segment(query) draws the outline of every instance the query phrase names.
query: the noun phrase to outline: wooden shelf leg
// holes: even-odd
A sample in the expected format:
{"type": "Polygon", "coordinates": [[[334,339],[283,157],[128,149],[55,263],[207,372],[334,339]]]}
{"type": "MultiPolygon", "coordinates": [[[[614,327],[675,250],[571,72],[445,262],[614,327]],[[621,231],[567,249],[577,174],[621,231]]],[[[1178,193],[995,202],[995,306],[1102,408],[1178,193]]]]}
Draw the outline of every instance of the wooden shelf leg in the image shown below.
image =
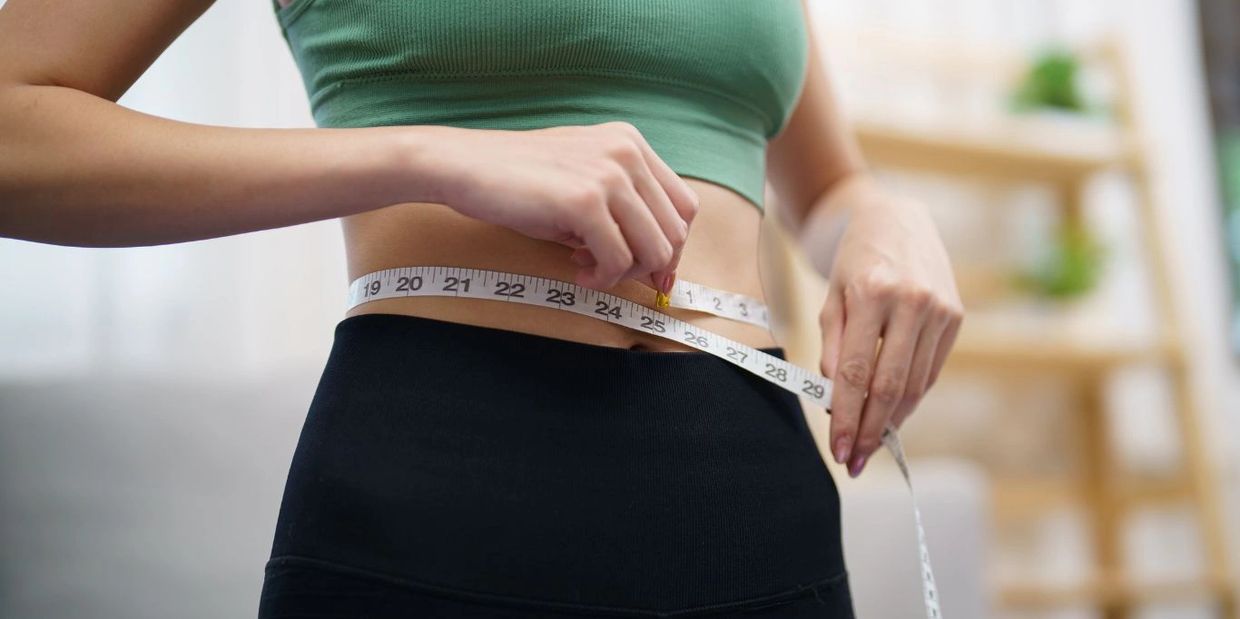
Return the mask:
{"type": "MultiPolygon", "coordinates": [[[[1090,372],[1079,383],[1083,457],[1086,503],[1095,553],[1095,568],[1102,588],[1109,590],[1123,582],[1124,567],[1122,554],[1123,512],[1116,489],[1117,475],[1111,442],[1105,398],[1105,374],[1090,372]]],[[[1103,619],[1128,619],[1132,610],[1124,595],[1102,595],[1097,602],[1103,619]]]]}
{"type": "MultiPolygon", "coordinates": [[[[1207,562],[1207,578],[1217,604],[1218,616],[1227,619],[1238,619],[1234,585],[1231,581],[1226,558],[1227,551],[1218,488],[1215,484],[1210,457],[1202,439],[1199,417],[1200,408],[1191,381],[1191,369],[1185,351],[1185,316],[1176,302],[1176,292],[1171,283],[1171,273],[1174,266],[1169,260],[1168,222],[1163,209],[1156,208],[1157,195],[1152,172],[1146,157],[1138,157],[1131,167],[1138,210],[1137,222],[1146,253],[1158,313],[1166,326],[1163,336],[1175,349],[1170,369],[1175,401],[1175,415],[1180,430],[1184,464],[1190,477],[1192,501],[1207,562]]],[[[1117,120],[1132,133],[1135,143],[1145,144],[1145,131],[1132,106],[1134,68],[1131,57],[1116,42],[1105,50],[1116,70],[1118,99],[1122,103],[1116,106],[1117,120]]]]}
{"type": "Polygon", "coordinates": [[[1202,438],[1194,392],[1189,382],[1190,376],[1185,363],[1179,362],[1170,367],[1174,388],[1176,414],[1183,452],[1183,461],[1191,487],[1192,501],[1206,563],[1206,572],[1214,590],[1218,616],[1227,619],[1237,619],[1236,602],[1227,564],[1228,541],[1224,530],[1221,507],[1218,500],[1219,490],[1215,483],[1209,449],[1202,438]]]}

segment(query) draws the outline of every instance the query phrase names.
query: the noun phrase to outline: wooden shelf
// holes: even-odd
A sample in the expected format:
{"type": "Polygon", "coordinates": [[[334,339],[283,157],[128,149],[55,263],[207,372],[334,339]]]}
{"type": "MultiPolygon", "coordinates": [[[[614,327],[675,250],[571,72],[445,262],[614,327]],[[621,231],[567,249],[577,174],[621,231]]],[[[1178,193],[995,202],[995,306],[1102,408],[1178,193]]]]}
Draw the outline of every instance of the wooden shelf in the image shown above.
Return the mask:
{"type": "Polygon", "coordinates": [[[1025,371],[1031,370],[1073,372],[1107,369],[1133,363],[1177,363],[1181,361],[1180,349],[1170,343],[1128,343],[1117,338],[1110,343],[1098,337],[1096,343],[1065,336],[1041,336],[1037,333],[1018,333],[970,332],[964,327],[946,364],[950,368],[1025,371]]]}
{"type": "Polygon", "coordinates": [[[1192,601],[1210,597],[1227,596],[1230,588],[1227,582],[1217,578],[1203,577],[1187,578],[1182,580],[1142,582],[1129,579],[1113,577],[1093,579],[1077,585],[1051,585],[999,584],[1000,602],[1008,608],[1042,609],[1092,605],[1105,607],[1132,606],[1159,602],[1192,601]]]}
{"type": "Polygon", "coordinates": [[[958,122],[936,121],[898,124],[862,117],[852,124],[866,157],[887,167],[910,169],[927,172],[1024,182],[1069,183],[1109,168],[1131,165],[1137,162],[1136,149],[1116,132],[1104,125],[1078,120],[1029,118],[964,126],[958,122]]]}
{"type": "MultiPolygon", "coordinates": [[[[993,507],[998,521],[1014,521],[1042,514],[1049,510],[1085,506],[1090,492],[1082,479],[1046,476],[1042,477],[998,478],[994,484],[993,507]]],[[[1159,505],[1175,504],[1193,499],[1191,481],[1186,477],[1153,478],[1134,475],[1121,483],[1114,492],[1117,501],[1129,509],[1159,505]]]]}
{"type": "Polygon", "coordinates": [[[1088,316],[1069,306],[1008,307],[1001,301],[1008,287],[1001,273],[967,273],[961,290],[1005,310],[1003,323],[986,322],[975,312],[968,315],[947,363],[948,369],[969,369],[1021,377],[1042,373],[1079,378],[1074,404],[1083,427],[1080,472],[1075,478],[1005,480],[995,484],[995,516],[1020,516],[1056,506],[1081,506],[1092,534],[1094,577],[1064,584],[999,582],[999,605],[1011,608],[1093,607],[1106,619],[1126,619],[1145,603],[1184,600],[1209,601],[1228,619],[1240,619],[1228,574],[1223,518],[1206,453],[1200,439],[1198,396],[1189,384],[1188,352],[1180,334],[1185,318],[1175,312],[1163,237],[1155,216],[1152,173],[1145,162],[1151,149],[1133,112],[1132,67],[1119,41],[1109,37],[1080,57],[1100,66],[1114,81],[1113,119],[1061,114],[1014,115],[1003,109],[1002,99],[1027,70],[1029,56],[1018,49],[1005,54],[967,48],[949,40],[921,40],[876,31],[840,34],[826,39],[850,44],[858,62],[875,64],[881,70],[864,75],[872,82],[881,79],[884,55],[897,59],[892,65],[918,77],[917,93],[934,92],[946,103],[939,114],[918,114],[880,83],[874,96],[851,105],[854,130],[868,162],[881,169],[931,174],[996,185],[1043,185],[1053,193],[1063,217],[1082,218],[1089,180],[1099,173],[1119,171],[1132,177],[1134,211],[1143,225],[1142,249],[1147,254],[1155,306],[1149,331],[1126,337],[1130,325],[1105,315],[1088,316]],[[1108,371],[1131,364],[1154,364],[1170,369],[1171,392],[1181,447],[1181,470],[1169,478],[1140,477],[1118,469],[1109,443],[1105,393],[1108,371]],[[1143,582],[1124,572],[1122,525],[1131,510],[1147,505],[1182,501],[1193,506],[1205,556],[1202,574],[1172,581],[1143,582]],[[955,79],[984,77],[994,95],[985,100],[955,79]]]}

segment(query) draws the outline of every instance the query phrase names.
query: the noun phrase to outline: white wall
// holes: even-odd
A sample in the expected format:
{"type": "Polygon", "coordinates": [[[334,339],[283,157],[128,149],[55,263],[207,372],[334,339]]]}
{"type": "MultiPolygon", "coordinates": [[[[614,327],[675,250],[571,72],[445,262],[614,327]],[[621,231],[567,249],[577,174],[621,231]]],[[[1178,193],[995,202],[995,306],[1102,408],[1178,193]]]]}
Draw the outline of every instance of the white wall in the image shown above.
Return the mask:
{"type": "MultiPolygon", "coordinates": [[[[0,378],[134,373],[246,375],[296,365],[314,366],[324,360],[332,326],[344,310],[345,275],[339,223],[327,221],[284,229],[176,245],[128,249],[63,248],[0,239],[0,281],[11,293],[0,296],[0,378]]],[[[313,126],[301,81],[267,3],[262,0],[220,0],[189,29],[122,98],[119,104],[153,114],[195,123],[264,127],[313,126]]]]}

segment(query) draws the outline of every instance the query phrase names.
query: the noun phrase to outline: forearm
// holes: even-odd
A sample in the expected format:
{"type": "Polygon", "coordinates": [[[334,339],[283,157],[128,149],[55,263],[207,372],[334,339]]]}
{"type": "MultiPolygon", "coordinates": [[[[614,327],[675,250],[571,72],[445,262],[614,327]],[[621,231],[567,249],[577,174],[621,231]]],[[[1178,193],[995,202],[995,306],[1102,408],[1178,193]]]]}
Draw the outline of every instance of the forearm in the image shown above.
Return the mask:
{"type": "Polygon", "coordinates": [[[437,194],[431,172],[418,165],[420,149],[416,128],[302,129],[255,129],[212,126],[175,121],[135,111],[82,91],[58,86],[0,85],[0,236],[57,244],[87,246],[141,246],[197,240],[329,219],[404,202],[427,200],[437,194]]]}
{"type": "Polygon", "coordinates": [[[865,198],[857,199],[858,195],[870,189],[873,182],[868,173],[858,170],[840,177],[807,206],[802,217],[793,230],[795,240],[816,270],[825,277],[829,274],[839,243],[850,217],[855,209],[865,207],[865,198]]]}

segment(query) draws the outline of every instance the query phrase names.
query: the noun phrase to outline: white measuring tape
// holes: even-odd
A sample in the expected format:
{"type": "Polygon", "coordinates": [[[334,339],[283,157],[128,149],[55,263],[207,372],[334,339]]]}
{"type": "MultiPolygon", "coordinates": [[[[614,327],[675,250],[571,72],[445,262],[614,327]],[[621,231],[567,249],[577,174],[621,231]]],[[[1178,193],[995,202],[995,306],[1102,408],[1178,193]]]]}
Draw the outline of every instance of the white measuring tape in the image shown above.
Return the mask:
{"type": "MultiPolygon", "coordinates": [[[[501,271],[447,266],[411,266],[368,273],[350,282],[348,308],[375,300],[405,297],[462,297],[505,301],[562,310],[621,325],[667,339],[678,341],[727,361],[829,410],[833,383],[826,377],[759,350],[627,299],[565,281],[501,271]]],[[[670,296],[670,306],[699,311],[769,328],[768,308],[755,298],[684,281],[677,281],[670,296]]],[[[941,619],[938,596],[919,510],[914,495],[913,502],[925,607],[928,619],[941,619]]],[[[882,442],[892,454],[912,495],[913,491],[909,470],[897,432],[890,425],[883,433],[882,442]]]]}

